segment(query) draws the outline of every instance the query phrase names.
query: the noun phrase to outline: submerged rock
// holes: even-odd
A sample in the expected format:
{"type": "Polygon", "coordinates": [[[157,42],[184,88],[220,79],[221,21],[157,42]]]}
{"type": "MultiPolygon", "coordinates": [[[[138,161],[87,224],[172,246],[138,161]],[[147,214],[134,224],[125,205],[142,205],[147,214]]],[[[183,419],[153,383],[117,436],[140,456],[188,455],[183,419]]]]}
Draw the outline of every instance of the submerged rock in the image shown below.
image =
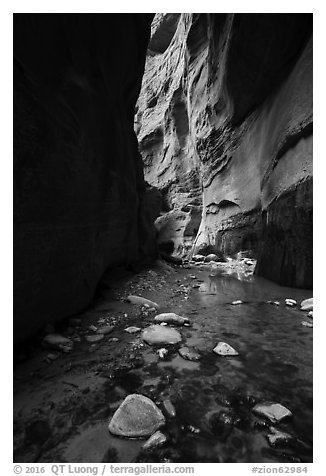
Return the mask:
{"type": "Polygon", "coordinates": [[[150,345],[171,344],[176,344],[182,340],[180,333],[174,329],[159,325],[152,325],[144,330],[142,336],[143,340],[150,345]]]}
{"type": "Polygon", "coordinates": [[[101,341],[104,337],[104,335],[102,334],[96,334],[94,335],[86,335],[85,338],[88,342],[95,343],[101,341]]]}
{"type": "Polygon", "coordinates": [[[178,352],[182,358],[186,359],[184,360],[194,361],[198,361],[201,357],[201,356],[194,348],[186,347],[181,347],[178,351],[178,352]]]}
{"type": "Polygon", "coordinates": [[[42,341],[42,346],[46,348],[59,350],[62,352],[69,352],[72,350],[73,346],[73,341],[68,338],[58,334],[47,334],[42,341]]]}
{"type": "Polygon", "coordinates": [[[313,311],[313,298],[308,298],[310,299],[303,300],[301,303],[301,308],[299,308],[303,311],[313,311]]]}
{"type": "Polygon", "coordinates": [[[124,330],[129,333],[131,334],[136,333],[141,331],[141,328],[133,326],[131,326],[124,329],[124,330]]]}
{"type": "Polygon", "coordinates": [[[262,402],[264,403],[257,404],[253,407],[252,411],[256,414],[264,417],[268,419],[273,423],[277,423],[286,418],[292,417],[292,412],[281,404],[272,402],[262,402]]]}
{"type": "Polygon", "coordinates": [[[218,343],[214,349],[213,350],[216,354],[224,356],[236,356],[240,354],[232,347],[228,344],[224,342],[218,342],[218,343]]]}
{"type": "Polygon", "coordinates": [[[98,328],[99,329],[95,332],[98,334],[101,334],[106,335],[110,333],[114,330],[114,326],[105,326],[98,328]]]}
{"type": "Polygon", "coordinates": [[[173,418],[176,416],[176,411],[174,406],[170,399],[166,399],[162,402],[163,408],[163,409],[168,417],[173,418]]]}
{"type": "Polygon", "coordinates": [[[166,442],[167,441],[167,437],[162,432],[158,431],[156,431],[145,443],[142,448],[145,450],[151,449],[151,448],[155,447],[160,446],[166,442]]]}
{"type": "Polygon", "coordinates": [[[133,304],[139,305],[143,305],[147,304],[150,307],[152,307],[156,309],[159,309],[159,305],[156,303],[152,301],[142,297],[133,295],[129,295],[126,300],[133,304]]]}
{"type": "Polygon", "coordinates": [[[290,307],[293,307],[297,305],[297,301],[292,299],[285,299],[285,304],[290,307]]]}
{"type": "Polygon", "coordinates": [[[179,325],[184,325],[184,324],[189,322],[189,319],[178,315],[174,313],[163,313],[156,316],[155,315],[154,321],[156,322],[172,324],[179,325]]]}
{"type": "Polygon", "coordinates": [[[154,402],[147,397],[137,394],[131,394],[126,397],[114,414],[109,424],[108,428],[111,433],[118,436],[133,438],[140,438],[152,435],[157,430],[163,425],[165,424],[165,418],[160,409],[156,406],[154,402]]]}
{"type": "Polygon", "coordinates": [[[284,445],[285,444],[294,439],[293,438],[293,437],[287,433],[283,432],[280,431],[273,427],[268,428],[272,432],[266,436],[267,439],[269,443],[272,447],[284,445]]]}

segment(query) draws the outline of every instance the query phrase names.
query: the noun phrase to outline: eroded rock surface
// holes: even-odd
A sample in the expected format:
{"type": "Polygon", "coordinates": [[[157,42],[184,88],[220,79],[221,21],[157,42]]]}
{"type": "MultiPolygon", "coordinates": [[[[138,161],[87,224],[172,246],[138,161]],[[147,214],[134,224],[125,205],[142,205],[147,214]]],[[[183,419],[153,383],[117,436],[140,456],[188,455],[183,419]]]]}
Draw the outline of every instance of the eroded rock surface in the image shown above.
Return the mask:
{"type": "Polygon", "coordinates": [[[89,304],[98,283],[106,268],[124,264],[130,266],[155,254],[155,231],[152,223],[160,209],[159,198],[154,190],[144,182],[141,160],[133,127],[135,105],[140,91],[152,14],[15,14],[14,19],[14,283],[15,341],[27,338],[41,328],[44,322],[52,322],[74,314],[89,304]]]}
{"type": "Polygon", "coordinates": [[[303,287],[312,287],[312,44],[311,40],[312,16],[292,14],[160,14],[155,17],[148,52],[141,94],[137,106],[135,129],[139,139],[146,180],[161,190],[163,210],[156,223],[160,245],[174,254],[187,255],[196,253],[205,244],[206,253],[231,254],[243,249],[250,250],[259,257],[256,272],[281,284],[303,287]]]}

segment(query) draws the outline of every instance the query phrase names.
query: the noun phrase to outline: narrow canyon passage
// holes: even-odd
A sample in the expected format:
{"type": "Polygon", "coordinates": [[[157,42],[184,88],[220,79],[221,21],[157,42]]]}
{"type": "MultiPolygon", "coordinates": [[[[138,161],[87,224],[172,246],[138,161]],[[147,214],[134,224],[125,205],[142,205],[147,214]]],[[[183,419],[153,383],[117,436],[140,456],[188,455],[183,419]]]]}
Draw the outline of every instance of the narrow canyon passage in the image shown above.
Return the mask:
{"type": "Polygon", "coordinates": [[[313,175],[312,170],[312,14],[207,14],[203,13],[127,14],[14,14],[14,462],[154,462],[161,463],[312,462],[312,335],[313,331],[312,266],[313,175]]]}

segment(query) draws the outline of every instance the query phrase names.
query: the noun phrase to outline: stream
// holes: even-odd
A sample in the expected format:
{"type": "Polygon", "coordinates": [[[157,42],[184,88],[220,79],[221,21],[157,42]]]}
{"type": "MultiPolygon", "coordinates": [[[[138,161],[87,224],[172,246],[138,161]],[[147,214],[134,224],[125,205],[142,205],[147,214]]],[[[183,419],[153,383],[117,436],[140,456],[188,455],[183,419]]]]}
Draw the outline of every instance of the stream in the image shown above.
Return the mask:
{"type": "Polygon", "coordinates": [[[309,291],[281,287],[265,279],[231,270],[210,273],[207,269],[200,274],[200,286],[190,292],[188,299],[180,302],[174,312],[189,317],[192,325],[182,329],[183,345],[194,347],[201,353],[201,361],[194,362],[183,359],[177,352],[177,346],[171,350],[164,360],[159,360],[151,346],[145,345],[142,354],[145,364],[142,368],[131,371],[119,379],[115,388],[116,395],[121,397],[126,393],[141,393],[159,402],[168,397],[176,407],[176,418],[167,421],[166,432],[170,438],[168,444],[147,454],[140,453],[143,442],[139,440],[125,440],[108,434],[107,423],[101,423],[76,439],[67,450],[66,457],[68,461],[80,461],[88,455],[84,461],[97,460],[109,444],[117,450],[117,462],[131,461],[148,462],[166,461],[199,462],[239,462],[312,461],[312,329],[302,326],[301,322],[305,314],[284,304],[284,299],[291,297],[299,302],[309,296],[309,291]],[[253,403],[265,400],[278,402],[291,410],[294,416],[290,422],[279,424],[278,428],[296,436],[296,443],[283,448],[271,448],[266,439],[270,424],[252,415],[251,410],[253,403]],[[229,343],[239,352],[239,356],[231,357],[217,356],[211,351],[219,340],[229,343]],[[90,441],[100,441],[104,446],[92,453],[90,441]],[[280,301],[280,306],[266,303],[270,299],[280,301]],[[233,300],[242,300],[244,304],[232,305],[233,300]]]}

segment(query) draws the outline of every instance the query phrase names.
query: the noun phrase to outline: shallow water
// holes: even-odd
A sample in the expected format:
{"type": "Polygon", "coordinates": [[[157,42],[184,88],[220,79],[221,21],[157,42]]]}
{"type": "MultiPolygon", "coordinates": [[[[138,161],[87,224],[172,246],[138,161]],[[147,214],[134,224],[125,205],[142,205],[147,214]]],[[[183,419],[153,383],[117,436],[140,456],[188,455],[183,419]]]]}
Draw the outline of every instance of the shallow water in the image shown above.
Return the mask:
{"type": "Polygon", "coordinates": [[[312,329],[301,325],[307,313],[284,306],[284,298],[291,298],[300,301],[311,296],[311,291],[281,287],[267,280],[237,272],[215,272],[214,277],[207,271],[200,271],[201,286],[191,291],[188,298],[171,311],[190,318],[192,326],[179,328],[184,342],[175,346],[168,346],[170,355],[164,360],[160,360],[152,347],[145,344],[142,353],[145,363],[142,368],[133,370],[115,383],[123,400],[123,393],[141,393],[150,397],[159,405],[166,398],[170,398],[176,408],[177,418],[168,419],[164,431],[170,439],[165,446],[148,453],[141,453],[141,441],[119,439],[107,434],[107,423],[91,428],[87,434],[71,443],[67,455],[68,461],[81,461],[81,451],[86,461],[96,461],[108,446],[116,449],[116,462],[253,462],[312,461],[312,329]],[[254,416],[252,410],[253,403],[265,400],[278,402],[291,410],[294,418],[276,426],[295,437],[295,444],[271,449],[266,438],[271,424],[254,416]],[[200,362],[192,362],[182,359],[177,352],[178,346],[195,346],[202,355],[200,362]],[[239,357],[222,357],[211,352],[219,340],[227,342],[239,352],[239,357]],[[100,439],[104,445],[94,455],[87,455],[88,448],[93,448],[91,441],[100,439]],[[280,301],[280,306],[267,304],[268,299],[280,301]],[[232,301],[241,299],[245,303],[232,306],[232,301]]]}

